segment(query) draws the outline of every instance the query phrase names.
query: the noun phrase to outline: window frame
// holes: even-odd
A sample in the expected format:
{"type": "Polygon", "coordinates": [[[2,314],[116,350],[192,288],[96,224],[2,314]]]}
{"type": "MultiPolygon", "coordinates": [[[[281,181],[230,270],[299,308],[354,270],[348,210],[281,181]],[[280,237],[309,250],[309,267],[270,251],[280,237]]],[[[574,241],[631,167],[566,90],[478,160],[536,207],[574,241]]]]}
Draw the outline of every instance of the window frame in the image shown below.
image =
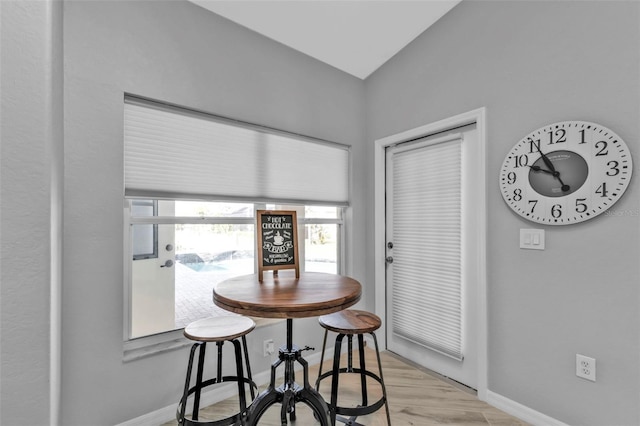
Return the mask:
{"type": "MultiPolygon", "coordinates": [[[[124,269],[124,279],[123,360],[126,362],[181,347],[188,344],[182,333],[183,328],[170,330],[156,334],[147,335],[138,337],[131,337],[132,305],[132,265],[135,260],[132,253],[132,225],[137,224],[167,225],[188,224],[248,224],[255,225],[255,211],[271,208],[272,202],[267,203],[253,202],[253,217],[223,217],[195,216],[191,217],[179,216],[173,217],[156,215],[147,217],[133,216],[131,208],[134,198],[125,198],[123,211],[124,217],[124,269]]],[[[296,224],[300,227],[316,224],[320,225],[327,224],[337,226],[337,264],[336,268],[338,274],[344,274],[346,262],[346,227],[347,207],[336,205],[337,213],[336,218],[315,218],[298,216],[296,224]]],[[[278,209],[291,209],[291,204],[286,203],[276,204],[278,209]]],[[[304,272],[305,259],[301,254],[301,268],[304,272]]],[[[228,200],[201,200],[208,202],[228,202],[228,200]]],[[[302,239],[302,246],[304,246],[304,232],[298,237],[302,239]]],[[[186,201],[188,200],[175,199],[171,201],[186,201]]],[[[254,273],[258,267],[254,264],[254,273]]],[[[254,232],[254,243],[257,238],[254,232]]],[[[137,200],[145,197],[136,197],[137,200]]],[[[156,206],[154,210],[158,211],[156,206]]]]}

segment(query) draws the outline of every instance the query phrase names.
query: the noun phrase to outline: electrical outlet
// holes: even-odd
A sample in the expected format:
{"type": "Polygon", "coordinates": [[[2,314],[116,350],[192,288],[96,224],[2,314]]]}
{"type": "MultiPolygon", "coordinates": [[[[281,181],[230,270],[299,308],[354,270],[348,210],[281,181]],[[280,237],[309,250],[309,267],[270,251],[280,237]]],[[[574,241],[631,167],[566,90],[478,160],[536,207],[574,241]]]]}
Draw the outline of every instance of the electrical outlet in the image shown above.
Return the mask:
{"type": "Polygon", "coordinates": [[[263,357],[267,357],[273,354],[274,352],[274,343],[273,339],[263,340],[263,357]]]}
{"type": "Polygon", "coordinates": [[[576,376],[595,382],[596,380],[596,359],[582,355],[576,353],[576,376]]]}

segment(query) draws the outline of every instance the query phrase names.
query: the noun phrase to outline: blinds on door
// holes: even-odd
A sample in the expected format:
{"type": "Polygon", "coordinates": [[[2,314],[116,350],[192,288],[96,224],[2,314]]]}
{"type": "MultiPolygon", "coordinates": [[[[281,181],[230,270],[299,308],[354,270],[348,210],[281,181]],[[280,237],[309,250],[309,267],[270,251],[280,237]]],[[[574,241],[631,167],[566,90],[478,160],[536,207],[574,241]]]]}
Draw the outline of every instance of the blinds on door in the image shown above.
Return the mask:
{"type": "Polygon", "coordinates": [[[438,143],[415,143],[393,154],[393,202],[394,284],[392,329],[395,334],[428,348],[462,361],[461,256],[461,137],[458,135],[438,143]]]}
{"type": "Polygon", "coordinates": [[[125,196],[133,198],[141,197],[154,198],[219,198],[284,203],[349,205],[349,147],[347,146],[265,128],[127,96],[124,107],[125,196]]]}

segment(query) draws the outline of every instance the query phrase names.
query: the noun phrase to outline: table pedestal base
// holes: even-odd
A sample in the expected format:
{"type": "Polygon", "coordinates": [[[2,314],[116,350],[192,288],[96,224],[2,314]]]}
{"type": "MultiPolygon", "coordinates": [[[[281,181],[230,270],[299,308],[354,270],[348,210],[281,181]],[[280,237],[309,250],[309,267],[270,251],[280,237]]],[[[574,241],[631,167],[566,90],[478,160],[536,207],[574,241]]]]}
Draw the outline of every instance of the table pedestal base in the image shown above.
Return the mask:
{"type": "Polygon", "coordinates": [[[287,416],[294,422],[296,418],[295,404],[299,402],[304,403],[312,409],[315,417],[322,426],[330,426],[330,411],[322,396],[310,384],[308,378],[308,364],[301,355],[302,351],[310,348],[300,348],[292,344],[292,320],[287,318],[287,345],[279,348],[279,358],[271,365],[271,380],[268,388],[256,397],[248,409],[248,425],[256,425],[263,414],[272,404],[282,403],[281,414],[281,426],[288,425],[287,416]],[[298,385],[295,381],[295,374],[294,369],[295,361],[303,366],[303,386],[298,385]],[[275,388],[276,369],[284,362],[284,384],[275,388]]]}

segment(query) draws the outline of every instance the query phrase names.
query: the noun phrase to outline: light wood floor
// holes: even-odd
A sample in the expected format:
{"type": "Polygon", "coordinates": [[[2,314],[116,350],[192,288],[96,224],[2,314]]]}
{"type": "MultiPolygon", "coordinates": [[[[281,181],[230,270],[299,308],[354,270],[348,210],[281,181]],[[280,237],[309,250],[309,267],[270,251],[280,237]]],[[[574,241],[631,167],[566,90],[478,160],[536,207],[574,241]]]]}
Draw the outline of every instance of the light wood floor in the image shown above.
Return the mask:
{"type": "MultiPolygon", "coordinates": [[[[510,425],[525,426],[526,424],[518,419],[508,415],[485,403],[478,400],[474,393],[468,389],[408,363],[388,352],[382,352],[381,356],[384,379],[386,387],[392,425],[396,426],[469,425],[505,426],[510,425]]],[[[339,405],[355,407],[359,402],[356,396],[359,391],[359,376],[352,374],[340,376],[339,405]]],[[[231,398],[200,410],[200,420],[217,420],[237,411],[237,398],[231,398]]],[[[304,404],[296,404],[297,420],[290,425],[309,426],[320,424],[313,417],[312,411],[304,404]]],[[[280,426],[280,405],[276,404],[269,408],[259,421],[260,426],[280,426]]],[[[357,421],[363,425],[380,426],[387,424],[385,410],[382,408],[376,412],[367,416],[358,417],[357,421]]],[[[381,394],[379,385],[370,378],[369,385],[369,403],[377,400],[381,394]]],[[[375,352],[367,348],[366,368],[377,373],[375,352]]],[[[326,400],[330,400],[330,377],[322,382],[320,392],[326,400]]],[[[310,366],[310,380],[313,384],[317,377],[318,365],[310,366]]],[[[323,371],[330,369],[330,361],[325,360],[323,371]]],[[[174,426],[178,423],[173,421],[162,426],[174,426]]],[[[302,371],[295,376],[301,382],[302,371]]],[[[354,366],[357,366],[357,357],[354,355],[354,366]]]]}

